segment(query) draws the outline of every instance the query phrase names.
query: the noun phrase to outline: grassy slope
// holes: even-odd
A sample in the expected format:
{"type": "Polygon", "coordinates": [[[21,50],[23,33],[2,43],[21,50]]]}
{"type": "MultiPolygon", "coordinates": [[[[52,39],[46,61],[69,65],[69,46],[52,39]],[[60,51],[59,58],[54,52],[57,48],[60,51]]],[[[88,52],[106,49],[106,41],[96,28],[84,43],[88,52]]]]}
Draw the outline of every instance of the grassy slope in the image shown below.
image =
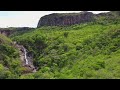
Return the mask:
{"type": "Polygon", "coordinates": [[[20,78],[120,78],[120,73],[119,75],[120,69],[120,65],[119,67],[120,59],[120,24],[111,24],[107,25],[95,24],[82,24],[80,25],[76,25],[68,27],[45,27],[39,28],[34,31],[18,36],[11,38],[22,44],[29,50],[29,54],[34,56],[34,64],[39,67],[39,71],[34,74],[26,75],[21,76],[20,78]]]}
{"type": "Polygon", "coordinates": [[[0,79],[14,78],[18,78],[20,74],[20,69],[19,71],[20,67],[20,63],[18,50],[14,48],[14,47],[11,40],[5,36],[0,34],[0,79]]]}

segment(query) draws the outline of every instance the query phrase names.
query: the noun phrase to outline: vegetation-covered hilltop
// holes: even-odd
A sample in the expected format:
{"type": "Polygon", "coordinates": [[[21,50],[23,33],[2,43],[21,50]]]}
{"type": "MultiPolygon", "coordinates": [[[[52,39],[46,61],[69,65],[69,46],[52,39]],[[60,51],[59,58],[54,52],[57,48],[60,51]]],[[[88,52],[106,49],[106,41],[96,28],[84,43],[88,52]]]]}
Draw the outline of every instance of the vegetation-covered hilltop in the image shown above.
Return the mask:
{"type": "MultiPolygon", "coordinates": [[[[86,22],[84,23],[67,26],[44,26],[23,34],[22,34],[11,36],[12,41],[16,41],[18,44],[22,45],[27,49],[28,53],[28,55],[33,57],[33,60],[34,66],[38,68],[36,73],[35,71],[35,73],[22,74],[20,70],[17,69],[21,68],[22,67],[17,67],[21,64],[15,65],[17,66],[13,68],[17,70],[17,72],[17,74],[15,70],[11,69],[9,71],[14,73],[12,74],[17,76],[17,78],[24,79],[77,79],[92,79],[90,78],[99,79],[108,79],[112,78],[113,79],[120,78],[120,25],[120,20],[119,11],[112,11],[112,12],[97,14],[99,15],[94,16],[95,20],[90,22],[86,22]]],[[[5,52],[0,52],[0,56],[5,54],[5,56],[10,59],[0,59],[0,61],[6,60],[13,64],[14,61],[18,62],[19,58],[18,54],[16,49],[11,46],[10,42],[5,44],[5,45],[9,45],[10,48],[13,48],[14,52],[16,50],[16,53],[10,53],[8,52],[13,50],[10,49],[5,49],[0,50],[5,52]],[[4,51],[8,50],[7,52],[4,51]]],[[[0,64],[2,68],[8,66],[3,62],[0,64]]],[[[11,75],[6,78],[14,78],[11,75]]],[[[4,45],[3,42],[0,45],[4,45]]],[[[8,41],[11,42],[10,38],[8,41]]]]}

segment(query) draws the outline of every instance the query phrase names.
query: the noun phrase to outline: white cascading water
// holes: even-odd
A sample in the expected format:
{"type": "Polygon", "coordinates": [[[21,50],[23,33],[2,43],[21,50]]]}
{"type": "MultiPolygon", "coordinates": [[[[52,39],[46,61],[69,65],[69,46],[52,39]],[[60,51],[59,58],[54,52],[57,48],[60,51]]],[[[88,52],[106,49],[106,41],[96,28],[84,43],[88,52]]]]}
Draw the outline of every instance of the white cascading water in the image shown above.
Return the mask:
{"type": "Polygon", "coordinates": [[[27,53],[27,52],[25,48],[22,49],[24,49],[25,57],[26,65],[28,65],[27,53]]]}
{"type": "Polygon", "coordinates": [[[33,64],[32,57],[28,57],[27,54],[27,49],[25,49],[23,45],[20,45],[15,42],[12,44],[16,45],[14,46],[19,49],[20,57],[21,60],[23,65],[21,66],[25,66],[30,67],[27,69],[30,69],[33,73],[37,71],[37,70],[33,64]],[[25,63],[24,64],[24,62],[25,62],[25,63]]]}

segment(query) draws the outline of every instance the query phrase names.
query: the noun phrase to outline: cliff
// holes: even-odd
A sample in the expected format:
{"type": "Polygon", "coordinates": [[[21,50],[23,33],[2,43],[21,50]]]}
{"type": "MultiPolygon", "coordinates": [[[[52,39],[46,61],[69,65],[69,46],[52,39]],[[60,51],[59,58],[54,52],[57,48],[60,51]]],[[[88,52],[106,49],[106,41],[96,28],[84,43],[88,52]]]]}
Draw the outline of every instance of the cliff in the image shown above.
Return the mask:
{"type": "Polygon", "coordinates": [[[55,13],[43,16],[44,17],[41,17],[38,23],[38,26],[36,27],[47,26],[60,26],[71,25],[78,24],[86,22],[89,22],[93,20],[94,18],[93,19],[94,15],[92,12],[81,12],[79,13],[55,13]]]}
{"type": "Polygon", "coordinates": [[[0,34],[2,34],[6,36],[9,36],[15,33],[19,33],[26,32],[32,29],[33,29],[35,28],[24,27],[20,27],[22,28],[19,27],[17,28],[0,28],[0,34]]]}

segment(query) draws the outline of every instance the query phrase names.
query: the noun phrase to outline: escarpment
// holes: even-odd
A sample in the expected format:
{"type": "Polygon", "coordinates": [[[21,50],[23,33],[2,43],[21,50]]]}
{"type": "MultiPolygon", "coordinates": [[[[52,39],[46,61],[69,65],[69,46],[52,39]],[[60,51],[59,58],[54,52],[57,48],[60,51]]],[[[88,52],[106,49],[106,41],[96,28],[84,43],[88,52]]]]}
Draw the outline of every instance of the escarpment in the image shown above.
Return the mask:
{"type": "Polygon", "coordinates": [[[25,27],[17,27],[15,28],[0,28],[0,34],[2,34],[6,36],[9,36],[15,33],[21,33],[29,31],[32,29],[33,29],[35,28],[25,27]]]}
{"type": "Polygon", "coordinates": [[[83,23],[93,21],[94,19],[94,14],[91,12],[82,12],[78,13],[55,13],[51,14],[41,17],[38,23],[37,27],[46,26],[62,26],[71,25],[83,23]]]}

